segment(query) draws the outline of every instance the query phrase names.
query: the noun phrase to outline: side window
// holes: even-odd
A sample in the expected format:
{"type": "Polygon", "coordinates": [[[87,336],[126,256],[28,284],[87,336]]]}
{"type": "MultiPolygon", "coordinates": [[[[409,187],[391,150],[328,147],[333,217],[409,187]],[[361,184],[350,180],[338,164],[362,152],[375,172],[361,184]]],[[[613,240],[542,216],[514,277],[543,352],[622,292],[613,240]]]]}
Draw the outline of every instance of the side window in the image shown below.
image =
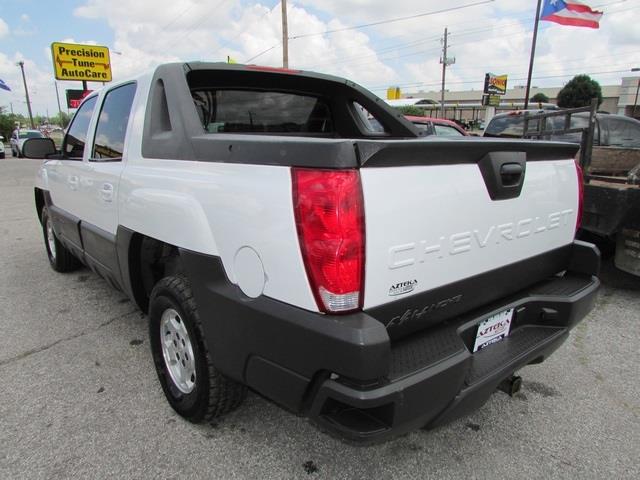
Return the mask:
{"type": "Polygon", "coordinates": [[[609,142],[609,146],[630,147],[640,147],[640,123],[631,120],[612,118],[608,118],[609,142]]]}
{"type": "Polygon", "coordinates": [[[63,153],[65,158],[69,159],[82,160],[84,151],[89,124],[96,104],[97,97],[95,96],[86,100],[77,111],[68,130],[63,143],[63,153]]]}
{"type": "Polygon", "coordinates": [[[365,134],[376,135],[383,135],[388,133],[386,129],[380,121],[364,107],[359,102],[353,102],[353,109],[356,115],[358,121],[365,134]]]}
{"type": "Polygon", "coordinates": [[[463,134],[455,128],[450,126],[434,124],[435,132],[437,136],[441,136],[456,137],[463,136],[463,134]]]}
{"type": "Polygon", "coordinates": [[[432,126],[430,123],[426,123],[414,122],[414,126],[421,132],[422,132],[423,136],[433,135],[435,134],[432,126]]]}
{"type": "Polygon", "coordinates": [[[91,158],[93,160],[121,160],[122,158],[128,122],[136,89],[136,83],[132,83],[117,87],[106,93],[98,119],[95,136],[93,152],[91,158]]]}
{"type": "MultiPolygon", "coordinates": [[[[564,141],[574,143],[580,143],[582,140],[582,133],[578,132],[572,133],[560,133],[549,136],[551,140],[564,141]]],[[[564,129],[566,120],[565,116],[556,116],[547,118],[547,129],[550,130],[560,131],[564,129]]],[[[578,128],[588,128],[589,124],[589,119],[588,115],[571,115],[570,127],[571,129],[578,128]]],[[[597,120],[595,125],[593,145],[599,145],[599,128],[597,120]]]]}

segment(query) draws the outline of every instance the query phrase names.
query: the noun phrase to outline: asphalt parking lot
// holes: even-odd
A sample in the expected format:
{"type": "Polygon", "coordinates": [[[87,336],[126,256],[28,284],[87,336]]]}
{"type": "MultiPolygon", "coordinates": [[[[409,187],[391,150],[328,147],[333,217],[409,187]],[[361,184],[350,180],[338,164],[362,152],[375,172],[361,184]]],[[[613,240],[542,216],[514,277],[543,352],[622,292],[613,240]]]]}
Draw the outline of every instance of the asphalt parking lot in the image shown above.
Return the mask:
{"type": "Polygon", "coordinates": [[[256,394],[250,394],[244,406],[212,426],[193,426],[176,415],[165,401],[152,367],[144,315],[124,296],[87,269],[60,275],[49,269],[33,204],[33,178],[40,161],[8,158],[0,161],[0,376],[0,478],[351,478],[640,478],[640,388],[638,382],[640,359],[640,280],[613,269],[610,261],[605,263],[602,288],[596,309],[575,329],[566,343],[547,363],[522,369],[523,390],[512,399],[498,391],[480,411],[437,430],[415,432],[387,443],[371,447],[353,447],[324,435],[305,419],[286,412],[256,394]]]}

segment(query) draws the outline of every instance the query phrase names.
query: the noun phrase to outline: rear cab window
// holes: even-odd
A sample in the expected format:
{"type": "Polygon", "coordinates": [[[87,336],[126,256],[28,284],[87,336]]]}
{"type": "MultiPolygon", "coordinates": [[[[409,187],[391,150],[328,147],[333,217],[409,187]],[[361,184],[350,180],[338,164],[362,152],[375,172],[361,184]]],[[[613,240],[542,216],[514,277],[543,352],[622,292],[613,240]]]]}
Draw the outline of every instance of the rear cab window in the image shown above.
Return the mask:
{"type": "Polygon", "coordinates": [[[523,115],[507,115],[499,117],[494,117],[489,123],[484,134],[488,136],[522,137],[523,133],[524,123],[523,115]]]}
{"type": "Polygon", "coordinates": [[[191,93],[204,130],[209,133],[242,133],[285,134],[289,133],[334,134],[334,128],[330,109],[326,100],[322,98],[294,93],[271,91],[261,91],[237,89],[192,89],[191,93]]]}
{"type": "MultiPolygon", "coordinates": [[[[518,138],[522,138],[524,131],[524,127],[525,111],[518,111],[495,117],[491,119],[485,131],[484,136],[497,137],[518,138]]],[[[540,125],[540,119],[530,120],[528,126],[528,132],[531,133],[537,131],[540,125]]],[[[534,115],[540,112],[529,111],[529,115],[534,115]]]]}
{"type": "Polygon", "coordinates": [[[75,160],[82,160],[85,149],[88,130],[91,119],[97,100],[97,96],[93,96],[84,101],[77,111],[75,115],[64,139],[62,151],[64,159],[75,160]]]}

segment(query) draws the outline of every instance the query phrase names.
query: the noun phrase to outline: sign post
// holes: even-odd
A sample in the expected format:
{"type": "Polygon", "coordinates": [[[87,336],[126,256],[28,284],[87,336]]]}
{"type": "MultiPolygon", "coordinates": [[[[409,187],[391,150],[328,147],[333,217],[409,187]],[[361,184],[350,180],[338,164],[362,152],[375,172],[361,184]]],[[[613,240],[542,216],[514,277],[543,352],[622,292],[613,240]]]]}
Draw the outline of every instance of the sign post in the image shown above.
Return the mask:
{"type": "Polygon", "coordinates": [[[486,126],[495,114],[495,108],[500,105],[500,96],[506,94],[507,86],[507,75],[497,75],[490,73],[486,73],[485,76],[482,104],[487,107],[485,113],[485,124],[486,126]]]}
{"type": "MultiPolygon", "coordinates": [[[[52,42],[51,47],[55,78],[58,80],[64,80],[81,81],[83,92],[87,92],[87,81],[100,82],[110,82],[112,78],[109,49],[104,46],[77,44],[73,44],[58,42],[52,42]]],[[[70,105],[69,95],[68,97],[68,105],[72,108],[78,108],[70,105]]]]}

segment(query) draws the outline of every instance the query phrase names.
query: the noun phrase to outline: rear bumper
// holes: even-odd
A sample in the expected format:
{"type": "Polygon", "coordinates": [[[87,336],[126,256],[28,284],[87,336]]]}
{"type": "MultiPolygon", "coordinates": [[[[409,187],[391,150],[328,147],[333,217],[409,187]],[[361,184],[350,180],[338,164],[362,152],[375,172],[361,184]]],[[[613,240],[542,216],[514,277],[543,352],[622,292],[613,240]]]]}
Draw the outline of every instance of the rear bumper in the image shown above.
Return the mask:
{"type": "Polygon", "coordinates": [[[544,361],[567,337],[569,332],[593,307],[598,286],[599,253],[593,245],[576,241],[565,275],[552,277],[517,293],[398,340],[391,340],[384,325],[365,312],[342,316],[326,316],[306,311],[266,298],[248,300],[226,278],[218,259],[185,251],[181,253],[202,319],[203,332],[217,368],[291,410],[307,415],[324,429],[354,441],[375,442],[424,426],[435,426],[460,416],[482,405],[503,380],[525,365],[544,361]],[[512,307],[515,312],[509,337],[476,353],[471,353],[478,324],[489,316],[512,307]]]}
{"type": "Polygon", "coordinates": [[[597,276],[569,275],[538,286],[539,291],[495,305],[450,324],[418,334],[393,345],[388,383],[370,388],[358,387],[338,378],[325,380],[319,388],[310,412],[311,416],[324,427],[337,431],[343,436],[356,441],[377,441],[425,426],[433,427],[460,417],[484,404],[500,383],[520,368],[532,363],[540,363],[558,348],[568,336],[569,330],[592,309],[599,284],[597,276]],[[509,308],[516,309],[511,333],[509,337],[476,353],[471,353],[478,324],[489,316],[509,308]]]}

